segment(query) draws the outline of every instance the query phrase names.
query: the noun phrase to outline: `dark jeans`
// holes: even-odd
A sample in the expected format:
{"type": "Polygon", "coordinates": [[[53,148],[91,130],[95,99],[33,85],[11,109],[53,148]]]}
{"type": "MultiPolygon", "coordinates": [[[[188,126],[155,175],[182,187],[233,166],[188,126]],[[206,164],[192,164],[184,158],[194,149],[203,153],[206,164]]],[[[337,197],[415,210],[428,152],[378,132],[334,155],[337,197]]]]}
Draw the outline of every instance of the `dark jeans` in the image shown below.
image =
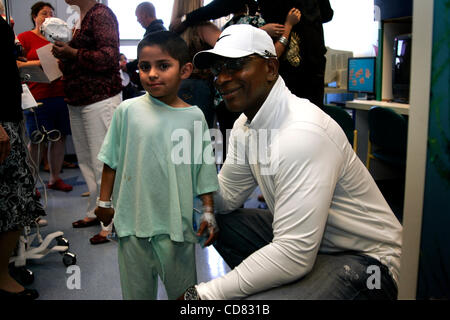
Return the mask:
{"type": "MultiPolygon", "coordinates": [[[[362,300],[382,299],[395,300],[397,296],[397,287],[387,268],[377,260],[368,256],[354,252],[341,252],[332,254],[318,253],[313,269],[306,276],[291,283],[249,296],[247,299],[264,300],[298,300],[302,299],[311,300],[362,300]]],[[[217,214],[216,218],[220,231],[218,240],[214,246],[229,266],[233,268],[255,251],[271,242],[273,238],[272,223],[272,215],[268,210],[256,209],[239,209],[229,214],[217,214]]]]}

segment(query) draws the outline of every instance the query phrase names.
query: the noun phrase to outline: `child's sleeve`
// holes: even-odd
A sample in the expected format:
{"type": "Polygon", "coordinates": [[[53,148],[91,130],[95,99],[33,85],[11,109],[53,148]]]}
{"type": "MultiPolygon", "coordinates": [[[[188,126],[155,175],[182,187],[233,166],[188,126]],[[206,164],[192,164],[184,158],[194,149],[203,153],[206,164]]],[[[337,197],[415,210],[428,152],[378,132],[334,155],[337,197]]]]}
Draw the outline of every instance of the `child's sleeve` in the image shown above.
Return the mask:
{"type": "Polygon", "coordinates": [[[98,155],[98,159],[107,165],[112,169],[116,170],[119,160],[121,144],[121,140],[123,115],[122,103],[115,111],[109,128],[103,142],[102,146],[98,155]]]}
{"type": "Polygon", "coordinates": [[[196,175],[194,179],[194,184],[193,188],[195,196],[211,192],[217,191],[218,189],[217,168],[215,163],[215,159],[211,142],[208,126],[206,122],[203,117],[202,122],[203,135],[202,140],[202,161],[196,165],[196,175]]]}

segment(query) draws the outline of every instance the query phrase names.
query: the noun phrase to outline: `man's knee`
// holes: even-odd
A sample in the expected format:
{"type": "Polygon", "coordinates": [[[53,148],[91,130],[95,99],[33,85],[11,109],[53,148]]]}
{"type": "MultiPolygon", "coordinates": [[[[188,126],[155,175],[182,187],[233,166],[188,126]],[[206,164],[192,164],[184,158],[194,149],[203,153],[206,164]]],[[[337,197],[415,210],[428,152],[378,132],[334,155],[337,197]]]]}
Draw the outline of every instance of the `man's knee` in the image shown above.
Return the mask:
{"type": "Polygon", "coordinates": [[[219,237],[229,237],[237,234],[244,235],[248,235],[250,238],[254,233],[258,238],[262,238],[269,242],[273,237],[272,225],[273,217],[269,210],[257,209],[250,209],[240,208],[228,214],[216,214],[216,219],[220,232],[219,237]]]}

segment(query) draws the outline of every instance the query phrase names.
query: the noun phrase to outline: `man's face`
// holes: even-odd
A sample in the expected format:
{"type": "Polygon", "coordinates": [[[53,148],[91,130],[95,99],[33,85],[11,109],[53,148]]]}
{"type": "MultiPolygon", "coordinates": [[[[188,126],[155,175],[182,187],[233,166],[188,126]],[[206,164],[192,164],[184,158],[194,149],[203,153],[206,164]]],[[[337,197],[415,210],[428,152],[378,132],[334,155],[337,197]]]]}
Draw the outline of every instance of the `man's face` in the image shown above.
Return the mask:
{"type": "Polygon", "coordinates": [[[256,55],[252,55],[245,57],[236,59],[226,58],[218,58],[210,69],[215,76],[214,81],[216,87],[222,96],[228,109],[233,112],[244,112],[249,118],[253,117],[262,105],[267,97],[271,89],[270,79],[272,79],[271,71],[268,65],[268,60],[256,55]]]}
{"type": "Polygon", "coordinates": [[[138,23],[145,29],[147,26],[147,15],[140,10],[138,8],[135,13],[138,23]]]}

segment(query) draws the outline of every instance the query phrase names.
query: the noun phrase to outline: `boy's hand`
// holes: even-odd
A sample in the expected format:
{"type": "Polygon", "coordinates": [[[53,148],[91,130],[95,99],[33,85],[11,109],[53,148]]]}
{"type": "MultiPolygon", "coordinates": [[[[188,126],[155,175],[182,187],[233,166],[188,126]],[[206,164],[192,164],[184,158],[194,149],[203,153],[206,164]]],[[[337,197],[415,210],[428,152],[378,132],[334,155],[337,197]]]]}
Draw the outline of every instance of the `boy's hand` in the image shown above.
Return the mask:
{"type": "Polygon", "coordinates": [[[115,212],[113,208],[107,208],[97,207],[94,212],[98,219],[106,226],[108,226],[112,221],[115,212]]]}
{"type": "Polygon", "coordinates": [[[206,247],[214,243],[219,235],[219,229],[216,222],[216,218],[214,218],[214,213],[210,212],[204,212],[201,218],[200,223],[200,228],[198,228],[197,237],[201,237],[204,232],[207,232],[209,235],[205,242],[205,247],[206,247]]]}

